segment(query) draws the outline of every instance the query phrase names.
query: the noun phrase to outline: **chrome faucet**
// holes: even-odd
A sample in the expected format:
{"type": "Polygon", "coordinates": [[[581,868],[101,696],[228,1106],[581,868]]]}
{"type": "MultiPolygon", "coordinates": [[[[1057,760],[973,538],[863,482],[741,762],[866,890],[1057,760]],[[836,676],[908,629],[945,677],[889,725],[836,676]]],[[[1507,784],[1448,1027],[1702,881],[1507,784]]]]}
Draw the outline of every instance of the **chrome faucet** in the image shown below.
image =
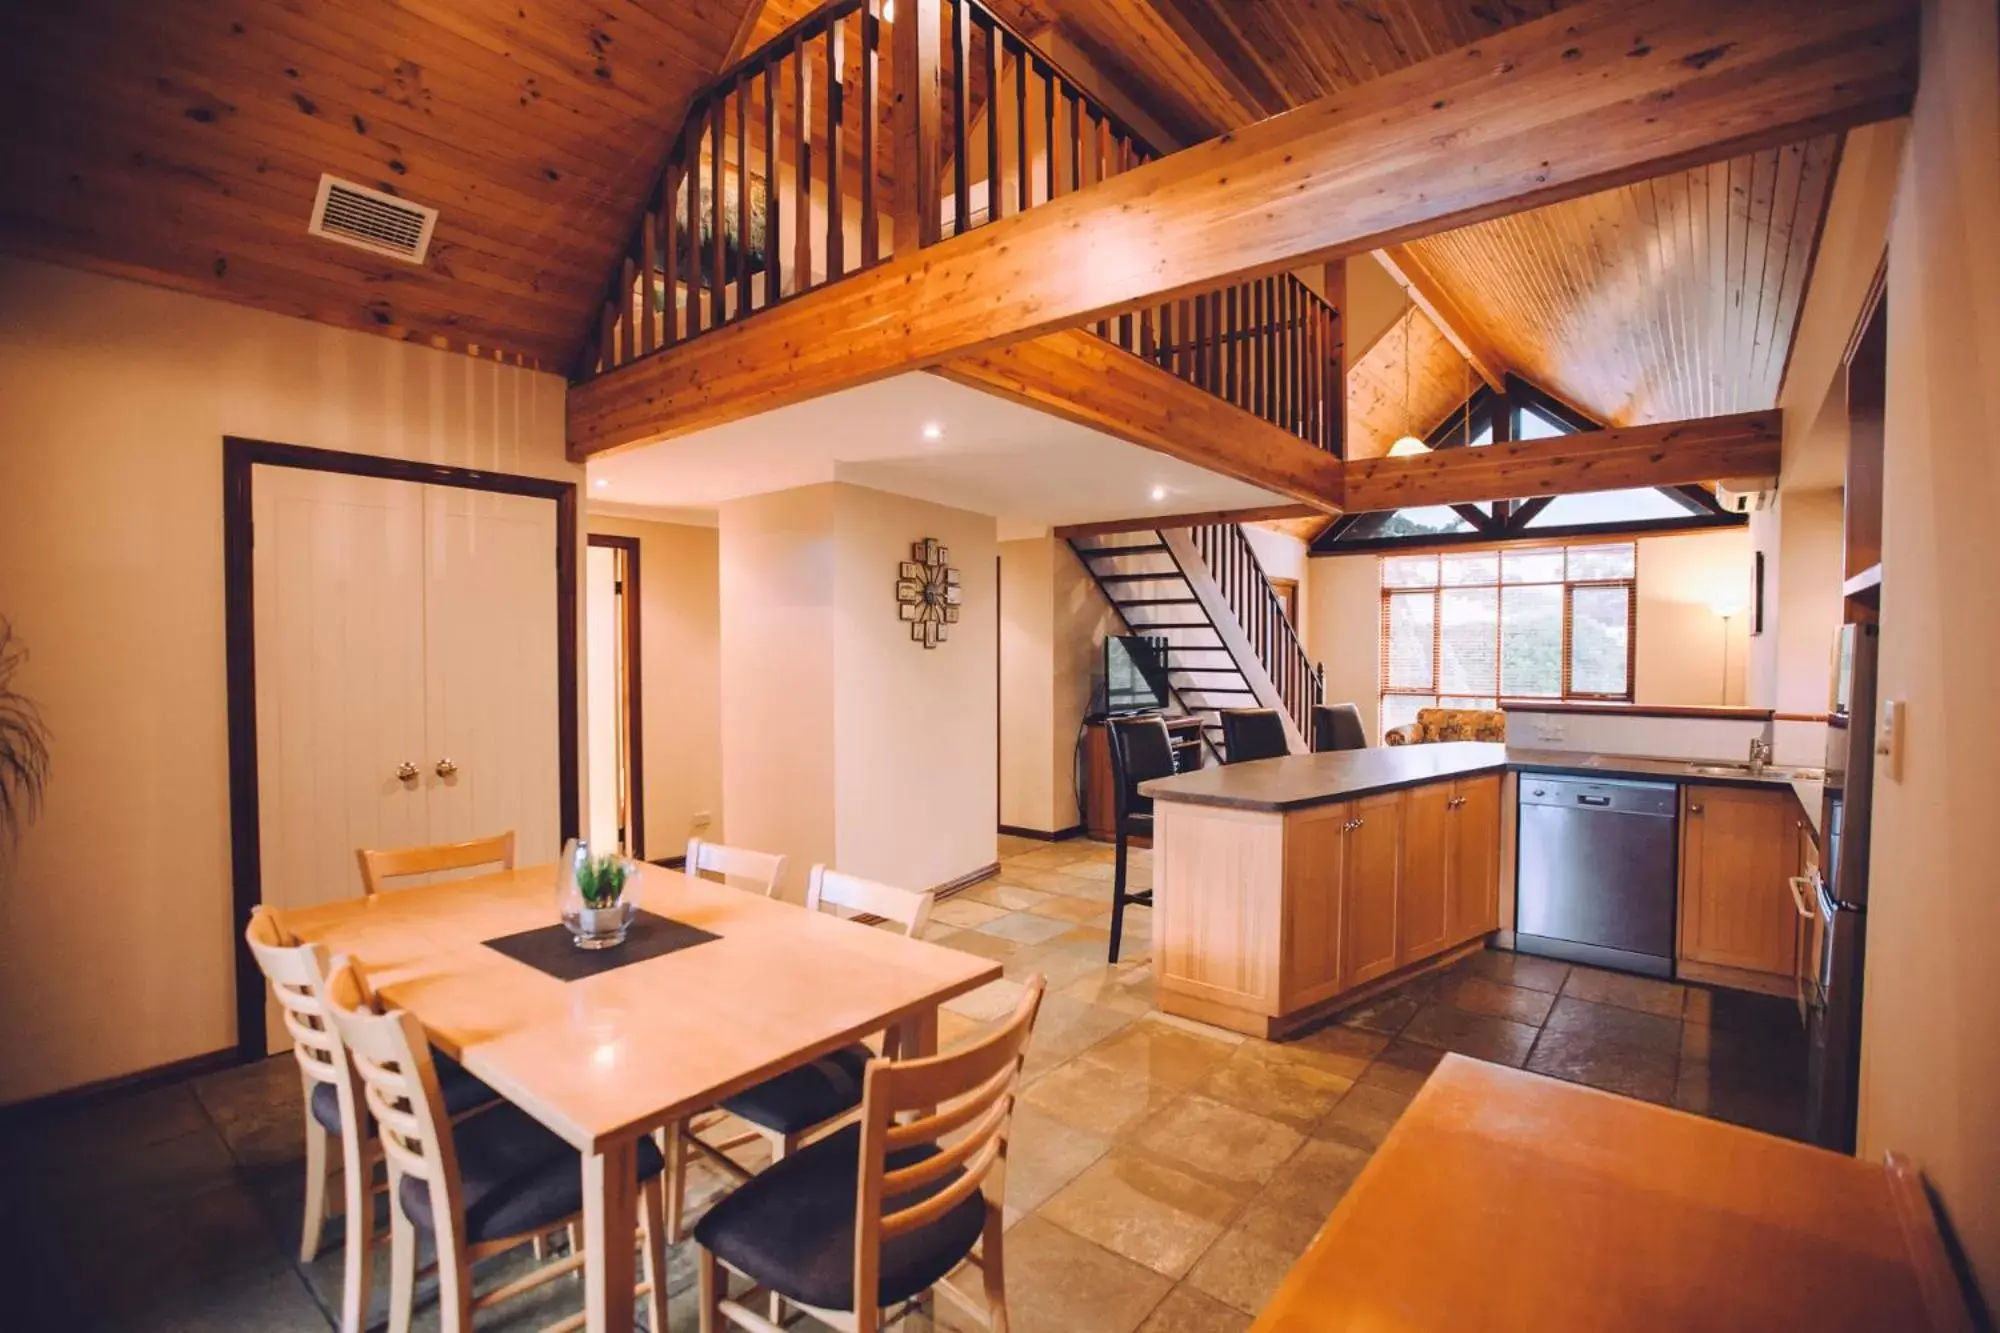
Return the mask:
{"type": "Polygon", "coordinates": [[[1771,743],[1761,737],[1755,737],[1749,741],[1749,769],[1752,776],[1760,776],[1772,758],[1771,743]]]}

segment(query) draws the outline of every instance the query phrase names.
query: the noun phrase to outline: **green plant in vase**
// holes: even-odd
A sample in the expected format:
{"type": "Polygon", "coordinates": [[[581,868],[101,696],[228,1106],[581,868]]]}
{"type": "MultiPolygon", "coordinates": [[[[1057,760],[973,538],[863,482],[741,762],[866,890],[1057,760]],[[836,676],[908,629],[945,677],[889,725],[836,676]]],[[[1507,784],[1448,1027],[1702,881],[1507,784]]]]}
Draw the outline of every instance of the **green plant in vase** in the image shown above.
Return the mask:
{"type": "Polygon", "coordinates": [[[558,905],[564,924],[570,929],[578,948],[595,949],[612,947],[624,941],[637,907],[630,893],[637,870],[635,864],[616,853],[593,855],[586,843],[574,839],[566,845],[558,885],[558,905]]]}
{"type": "Polygon", "coordinates": [[[608,909],[618,904],[630,876],[630,865],[622,858],[613,853],[586,858],[578,867],[576,873],[578,891],[586,906],[594,910],[608,909]]]}

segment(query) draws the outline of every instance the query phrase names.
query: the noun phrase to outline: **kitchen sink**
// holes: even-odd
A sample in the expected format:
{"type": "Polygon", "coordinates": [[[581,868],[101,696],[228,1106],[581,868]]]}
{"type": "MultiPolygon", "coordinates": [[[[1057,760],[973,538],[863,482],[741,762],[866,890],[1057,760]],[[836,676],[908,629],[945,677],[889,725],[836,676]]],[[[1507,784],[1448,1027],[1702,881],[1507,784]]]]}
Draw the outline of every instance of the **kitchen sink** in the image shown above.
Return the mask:
{"type": "MultiPolygon", "coordinates": [[[[1694,763],[1688,765],[1689,772],[1703,776],[1719,776],[1742,777],[1751,775],[1751,767],[1745,763],[1722,762],[1720,763],[1694,763]]],[[[1775,771],[1768,768],[1763,773],[1775,775],[1775,771]]]]}

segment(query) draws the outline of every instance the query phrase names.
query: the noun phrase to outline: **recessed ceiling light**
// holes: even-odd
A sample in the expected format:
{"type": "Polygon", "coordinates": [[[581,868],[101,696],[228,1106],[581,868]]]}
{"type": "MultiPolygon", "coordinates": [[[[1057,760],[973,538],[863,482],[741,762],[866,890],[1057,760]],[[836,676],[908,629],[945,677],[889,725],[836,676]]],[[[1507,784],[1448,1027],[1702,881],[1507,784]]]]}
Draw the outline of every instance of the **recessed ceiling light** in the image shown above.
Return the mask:
{"type": "Polygon", "coordinates": [[[925,440],[934,441],[941,439],[944,432],[940,423],[934,422],[926,422],[921,429],[921,435],[925,440]]]}
{"type": "Polygon", "coordinates": [[[1167,497],[1167,488],[1161,485],[1156,485],[1151,489],[1150,496],[1151,500],[1156,503],[1164,501],[1167,497]]]}
{"type": "Polygon", "coordinates": [[[594,480],[594,486],[600,489],[607,488],[609,484],[608,479],[600,477],[594,480]]]}

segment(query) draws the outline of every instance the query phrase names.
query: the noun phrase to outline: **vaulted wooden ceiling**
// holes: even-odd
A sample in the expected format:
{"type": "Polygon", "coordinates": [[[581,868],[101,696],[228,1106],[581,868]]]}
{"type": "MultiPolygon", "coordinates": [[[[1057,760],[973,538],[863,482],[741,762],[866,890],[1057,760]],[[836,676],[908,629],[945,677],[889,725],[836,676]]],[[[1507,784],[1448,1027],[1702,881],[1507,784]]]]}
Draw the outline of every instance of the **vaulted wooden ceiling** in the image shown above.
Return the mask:
{"type": "Polygon", "coordinates": [[[537,0],[536,4],[466,5],[446,0],[324,0],[308,6],[236,0],[69,0],[0,5],[0,167],[9,184],[0,201],[0,247],[292,314],[565,369],[579,346],[609,273],[687,105],[748,40],[757,0],[537,0]],[[306,225],[322,170],[442,210],[428,260],[421,268],[306,235],[306,225]]]}

